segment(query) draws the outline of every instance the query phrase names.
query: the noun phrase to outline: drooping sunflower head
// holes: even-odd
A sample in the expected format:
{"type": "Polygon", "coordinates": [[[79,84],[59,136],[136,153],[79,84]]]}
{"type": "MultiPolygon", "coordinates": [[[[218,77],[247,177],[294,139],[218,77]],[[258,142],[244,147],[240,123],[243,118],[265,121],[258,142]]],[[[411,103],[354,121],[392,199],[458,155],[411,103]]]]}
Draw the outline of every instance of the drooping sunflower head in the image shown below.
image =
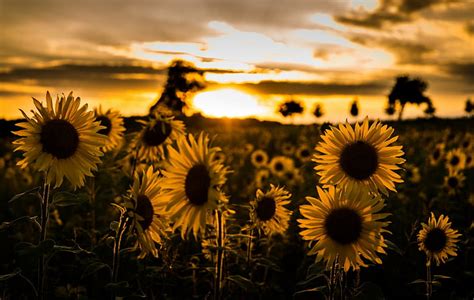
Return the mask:
{"type": "Polygon", "coordinates": [[[319,199],[310,197],[306,198],[310,204],[300,206],[300,212],[304,218],[298,219],[299,225],[302,229],[300,233],[303,239],[309,241],[311,246],[310,255],[317,254],[316,261],[325,260],[329,268],[337,258],[346,272],[350,268],[357,269],[362,266],[366,268],[367,264],[364,259],[374,263],[382,264],[377,253],[385,253],[386,246],[382,232],[389,232],[385,229],[390,222],[382,220],[390,214],[379,212],[385,205],[381,199],[372,195],[365,189],[350,191],[329,186],[328,190],[324,190],[318,187],[319,199]]]}
{"type": "Polygon", "coordinates": [[[465,167],[466,160],[466,156],[465,154],[460,148],[456,148],[456,149],[451,150],[447,153],[446,158],[446,168],[449,170],[456,170],[454,171],[463,170],[465,167]]]}
{"type": "Polygon", "coordinates": [[[314,155],[314,161],[318,164],[315,168],[321,177],[320,181],[324,184],[338,185],[342,185],[350,189],[368,187],[370,191],[375,192],[379,191],[385,194],[390,190],[395,191],[395,183],[403,182],[400,175],[393,171],[401,168],[398,166],[406,160],[400,157],[404,154],[401,146],[395,146],[391,145],[398,139],[398,136],[392,137],[394,129],[375,121],[370,127],[367,117],[362,124],[356,123],[355,129],[349,124],[340,124],[338,128],[331,126],[331,129],[326,131],[322,138],[322,140],[315,149],[320,153],[314,155]]]}
{"type": "Polygon", "coordinates": [[[257,168],[265,167],[268,163],[268,155],[264,150],[258,149],[259,150],[255,150],[251,155],[251,163],[257,168]]]}
{"type": "Polygon", "coordinates": [[[110,151],[118,147],[121,143],[123,139],[125,128],[123,124],[123,120],[119,112],[114,110],[110,109],[104,112],[100,106],[94,110],[96,121],[98,121],[103,128],[99,130],[99,133],[105,135],[107,138],[104,146],[102,150],[106,152],[110,151]]]}
{"type": "Polygon", "coordinates": [[[183,238],[192,231],[196,239],[199,233],[204,231],[208,219],[209,213],[219,205],[227,200],[221,189],[226,180],[226,176],[228,169],[221,163],[213,159],[214,154],[221,149],[209,146],[209,139],[206,134],[201,133],[197,139],[191,134],[179,138],[177,142],[177,150],[169,145],[169,160],[163,172],[164,176],[162,186],[164,190],[162,200],[166,203],[171,219],[174,223],[174,229],[181,228],[181,234],[183,238]]]}
{"type": "Polygon", "coordinates": [[[291,212],[284,206],[290,203],[291,194],[282,187],[278,187],[271,185],[271,189],[265,192],[259,189],[256,194],[256,198],[250,202],[251,206],[250,216],[254,226],[265,234],[269,235],[278,233],[282,234],[288,229],[291,212]]]}
{"type": "Polygon", "coordinates": [[[183,122],[175,119],[167,113],[162,113],[159,111],[155,111],[154,115],[147,121],[138,121],[144,125],[142,129],[134,139],[131,145],[133,154],[138,148],[138,157],[142,160],[148,162],[156,162],[164,159],[165,152],[165,147],[185,134],[185,126],[183,122]]]}
{"type": "Polygon", "coordinates": [[[460,234],[458,234],[457,230],[452,229],[448,216],[440,215],[437,220],[434,214],[432,212],[427,224],[422,223],[422,228],[418,234],[418,240],[419,250],[424,252],[427,256],[427,266],[434,260],[438,267],[441,263],[445,263],[449,256],[456,256],[457,246],[456,244],[459,240],[460,234]]]}
{"type": "Polygon", "coordinates": [[[158,257],[158,252],[155,243],[162,244],[162,237],[166,237],[168,229],[168,220],[166,214],[165,205],[159,199],[161,191],[161,184],[160,171],[155,171],[151,165],[144,172],[136,173],[131,191],[131,197],[127,205],[131,213],[133,228],[137,235],[137,246],[142,251],[138,258],[143,258],[148,254],[158,257]]]}
{"type": "Polygon", "coordinates": [[[454,170],[450,169],[448,175],[444,177],[444,186],[448,192],[449,195],[455,195],[459,190],[459,189],[463,187],[465,179],[465,177],[461,171],[454,170]]]}
{"type": "Polygon", "coordinates": [[[66,98],[64,95],[53,103],[51,96],[47,91],[46,98],[46,107],[33,97],[33,101],[37,111],[32,111],[33,116],[31,118],[21,111],[26,121],[16,125],[23,128],[15,133],[21,137],[13,143],[16,145],[15,151],[22,151],[24,158],[17,163],[22,167],[30,165],[34,168],[47,174],[46,180],[48,184],[52,184],[56,187],[60,186],[65,176],[74,188],[84,186],[85,176],[93,176],[92,171],[97,170],[97,166],[100,162],[100,158],[103,154],[100,148],[104,146],[105,136],[98,132],[103,129],[97,121],[96,123],[93,111],[87,111],[87,104],[80,106],[80,98],[74,98],[71,92],[66,98]]]}

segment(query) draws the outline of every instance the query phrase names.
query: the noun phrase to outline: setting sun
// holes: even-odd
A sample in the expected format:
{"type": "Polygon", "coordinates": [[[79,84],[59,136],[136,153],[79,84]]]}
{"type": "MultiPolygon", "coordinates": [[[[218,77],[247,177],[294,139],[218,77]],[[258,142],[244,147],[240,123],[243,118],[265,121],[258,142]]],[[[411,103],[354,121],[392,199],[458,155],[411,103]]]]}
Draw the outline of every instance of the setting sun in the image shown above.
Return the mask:
{"type": "Polygon", "coordinates": [[[266,111],[264,107],[259,104],[256,98],[242,91],[228,88],[229,89],[223,89],[201,92],[194,97],[193,103],[193,107],[205,115],[213,117],[244,117],[255,116],[265,114],[266,111]]]}

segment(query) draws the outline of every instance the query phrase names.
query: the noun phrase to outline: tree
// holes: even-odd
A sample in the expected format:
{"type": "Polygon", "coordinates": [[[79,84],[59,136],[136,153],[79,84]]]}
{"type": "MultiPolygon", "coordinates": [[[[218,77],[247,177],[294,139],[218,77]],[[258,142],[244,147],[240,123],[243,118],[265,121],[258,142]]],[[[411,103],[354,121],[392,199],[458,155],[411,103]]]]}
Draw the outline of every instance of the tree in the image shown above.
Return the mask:
{"type": "Polygon", "coordinates": [[[292,116],[292,115],[296,114],[300,114],[302,113],[304,109],[300,102],[293,100],[290,99],[280,105],[278,110],[280,114],[284,117],[292,116]]]}
{"type": "Polygon", "coordinates": [[[474,103],[470,101],[472,100],[469,98],[467,98],[465,105],[465,111],[469,116],[472,112],[473,114],[474,107],[474,103]]]}
{"type": "Polygon", "coordinates": [[[395,111],[395,110],[394,106],[388,105],[385,109],[385,113],[390,116],[394,115],[395,111]]]}
{"type": "Polygon", "coordinates": [[[426,103],[429,109],[427,110],[434,110],[434,107],[432,103],[430,98],[424,95],[424,93],[428,87],[428,84],[420,78],[416,78],[412,79],[408,76],[400,76],[396,78],[396,82],[388,96],[388,108],[395,110],[398,103],[399,109],[398,119],[401,120],[405,106],[407,103],[419,105],[425,103],[426,103]]]}
{"type": "Polygon", "coordinates": [[[187,106],[186,101],[187,96],[191,93],[196,92],[205,88],[205,83],[202,70],[198,70],[195,66],[190,63],[180,60],[174,60],[168,68],[167,75],[167,81],[161,95],[154,105],[150,109],[150,115],[157,109],[159,105],[164,105],[173,110],[180,113],[182,112],[183,108],[187,106]]]}
{"type": "Polygon", "coordinates": [[[323,104],[317,103],[315,106],[313,113],[313,115],[317,118],[319,118],[323,116],[324,115],[324,111],[322,105],[323,104]]]}
{"type": "Polygon", "coordinates": [[[358,103],[358,99],[356,98],[355,98],[351,105],[350,109],[350,113],[353,117],[357,117],[359,113],[358,103]]]}

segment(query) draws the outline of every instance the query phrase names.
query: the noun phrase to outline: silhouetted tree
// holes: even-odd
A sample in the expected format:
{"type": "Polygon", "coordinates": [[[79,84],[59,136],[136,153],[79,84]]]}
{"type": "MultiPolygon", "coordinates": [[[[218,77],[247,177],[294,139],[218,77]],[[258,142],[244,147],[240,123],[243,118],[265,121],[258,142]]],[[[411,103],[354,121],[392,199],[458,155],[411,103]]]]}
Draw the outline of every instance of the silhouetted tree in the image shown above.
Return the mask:
{"type": "Polygon", "coordinates": [[[385,113],[390,116],[394,115],[395,111],[395,109],[393,105],[388,105],[385,109],[385,113]]]}
{"type": "Polygon", "coordinates": [[[319,118],[323,116],[324,115],[324,111],[322,105],[319,103],[318,102],[315,106],[313,113],[313,115],[317,118],[319,118]]]}
{"type": "Polygon", "coordinates": [[[465,105],[465,112],[470,115],[471,114],[473,113],[474,109],[474,103],[470,101],[472,100],[469,98],[467,98],[465,105]]]}
{"type": "Polygon", "coordinates": [[[186,98],[189,94],[200,90],[205,87],[205,83],[203,75],[204,71],[198,70],[193,64],[180,60],[174,60],[168,68],[167,75],[167,81],[161,95],[154,105],[150,109],[150,115],[160,105],[164,105],[177,112],[182,112],[183,108],[186,107],[186,98]]]}
{"type": "Polygon", "coordinates": [[[300,102],[293,100],[287,100],[287,101],[283,103],[279,106],[279,110],[278,110],[281,115],[285,117],[291,116],[295,114],[300,114],[302,113],[304,109],[300,102]]]}
{"type": "Polygon", "coordinates": [[[350,109],[350,113],[353,117],[357,117],[359,113],[358,102],[357,98],[355,98],[351,105],[350,109]]]}
{"type": "Polygon", "coordinates": [[[419,105],[425,103],[430,107],[430,106],[434,109],[430,98],[424,95],[424,93],[429,85],[426,82],[419,78],[412,79],[407,76],[400,76],[396,78],[396,82],[388,96],[388,108],[395,110],[397,102],[400,108],[399,110],[398,119],[401,121],[405,105],[409,103],[419,105]]]}
{"type": "Polygon", "coordinates": [[[434,115],[436,111],[435,107],[433,106],[431,102],[430,102],[427,107],[424,111],[424,113],[431,117],[434,117],[434,115]]]}

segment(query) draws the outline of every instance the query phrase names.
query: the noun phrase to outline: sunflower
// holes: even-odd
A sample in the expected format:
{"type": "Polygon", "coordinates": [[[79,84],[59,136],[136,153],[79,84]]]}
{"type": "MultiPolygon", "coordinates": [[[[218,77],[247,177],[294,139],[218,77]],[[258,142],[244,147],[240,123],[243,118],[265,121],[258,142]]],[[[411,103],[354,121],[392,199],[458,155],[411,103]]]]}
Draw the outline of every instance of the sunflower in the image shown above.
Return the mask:
{"type": "Polygon", "coordinates": [[[221,203],[227,202],[225,195],[221,191],[221,187],[226,181],[227,168],[219,162],[212,159],[214,154],[221,150],[216,147],[209,148],[209,139],[206,134],[201,133],[197,139],[191,134],[179,138],[177,142],[177,150],[169,145],[169,160],[167,165],[162,172],[164,176],[162,183],[163,193],[161,199],[166,205],[172,221],[174,221],[174,229],[181,228],[181,234],[183,238],[192,231],[196,240],[199,233],[205,230],[209,213],[216,208],[221,203]]]}
{"type": "Polygon", "coordinates": [[[212,160],[222,164],[224,164],[226,160],[226,155],[221,151],[217,152],[215,152],[213,156],[212,160]]]}
{"type": "Polygon", "coordinates": [[[461,173],[463,172],[452,170],[450,168],[448,176],[444,176],[444,185],[447,190],[449,195],[455,195],[464,184],[465,178],[465,176],[461,173]]]}
{"type": "Polygon", "coordinates": [[[155,171],[151,165],[145,171],[136,173],[131,191],[131,197],[126,205],[130,210],[132,218],[132,227],[138,235],[137,246],[141,251],[139,258],[143,258],[148,254],[158,257],[158,252],[155,243],[161,244],[162,237],[166,236],[166,232],[168,229],[168,221],[166,217],[165,206],[162,202],[158,201],[161,189],[160,190],[161,180],[159,171],[155,171]]]}
{"type": "Polygon", "coordinates": [[[287,156],[291,156],[293,155],[295,151],[295,147],[292,144],[288,143],[284,143],[281,148],[283,155],[287,156]]]}
{"type": "Polygon", "coordinates": [[[32,118],[28,117],[24,112],[20,110],[27,122],[18,123],[17,126],[24,128],[14,133],[21,137],[13,143],[17,146],[15,151],[23,151],[24,158],[17,164],[23,168],[31,164],[37,170],[46,172],[46,183],[59,187],[62,183],[65,176],[74,188],[84,186],[85,176],[93,176],[92,171],[97,170],[97,166],[100,162],[100,158],[103,154],[100,149],[104,146],[105,137],[98,132],[103,129],[97,121],[96,123],[93,111],[87,111],[87,104],[80,106],[80,98],[74,98],[72,92],[67,97],[63,95],[60,99],[58,95],[54,104],[48,91],[46,97],[46,107],[34,98],[32,99],[38,112],[32,111],[32,118]]]}
{"type": "Polygon", "coordinates": [[[440,143],[436,145],[434,150],[433,151],[429,156],[430,162],[430,164],[434,166],[438,164],[441,160],[443,158],[445,145],[442,143],[440,143]]]}
{"type": "Polygon", "coordinates": [[[255,185],[259,188],[260,188],[267,183],[270,177],[270,171],[267,169],[261,169],[257,171],[255,175],[255,185]]]}
{"type": "Polygon", "coordinates": [[[432,212],[427,224],[422,223],[422,228],[418,234],[418,243],[420,251],[424,251],[428,258],[427,265],[429,266],[434,259],[438,267],[441,263],[445,263],[449,255],[453,256],[457,256],[456,252],[457,248],[456,244],[459,240],[460,234],[455,230],[451,228],[451,223],[447,216],[441,215],[437,220],[433,212],[432,212]]]}
{"type": "Polygon", "coordinates": [[[311,149],[310,147],[306,145],[301,145],[296,151],[296,157],[303,163],[308,161],[311,160],[311,149]]]}
{"type": "Polygon", "coordinates": [[[106,127],[99,130],[98,133],[105,135],[107,138],[105,145],[102,149],[104,152],[108,152],[120,146],[123,139],[125,128],[123,124],[123,120],[119,112],[114,110],[110,109],[104,112],[103,111],[101,106],[100,106],[94,110],[96,121],[99,121],[101,126],[106,127]]]}
{"type": "Polygon", "coordinates": [[[394,129],[375,121],[369,128],[369,122],[367,117],[362,124],[356,123],[355,130],[347,122],[345,125],[340,124],[338,128],[331,126],[331,129],[326,131],[322,138],[322,140],[315,149],[321,154],[315,154],[313,160],[318,164],[315,168],[320,176],[322,184],[329,184],[347,186],[348,189],[367,187],[374,192],[378,190],[387,195],[389,190],[395,191],[395,183],[403,182],[399,174],[393,171],[401,168],[397,164],[402,164],[405,160],[400,157],[404,154],[402,150],[402,146],[389,146],[398,139],[398,136],[392,137],[394,129]]]}
{"type": "Polygon", "coordinates": [[[294,169],[294,162],[291,158],[284,156],[276,156],[274,157],[273,157],[269,164],[270,169],[273,174],[278,177],[283,177],[286,172],[291,171],[294,169]]]}
{"type": "Polygon", "coordinates": [[[459,148],[457,148],[449,151],[446,156],[446,168],[449,170],[463,170],[465,167],[466,156],[463,151],[459,148]]]}
{"type": "Polygon", "coordinates": [[[419,183],[421,179],[419,167],[412,165],[406,165],[406,168],[405,179],[413,183],[419,183]]]}
{"type": "Polygon", "coordinates": [[[266,166],[268,163],[268,155],[264,150],[258,149],[259,150],[255,150],[251,155],[251,162],[256,168],[260,168],[266,166]]]}
{"type": "Polygon", "coordinates": [[[317,254],[316,261],[324,259],[329,267],[337,260],[347,272],[350,268],[357,269],[361,266],[367,266],[363,259],[376,263],[381,264],[381,260],[377,253],[385,253],[386,246],[382,233],[389,232],[385,228],[390,222],[381,220],[390,215],[386,213],[378,213],[385,205],[382,199],[373,196],[364,189],[350,191],[329,185],[328,191],[318,187],[319,200],[308,196],[309,205],[303,205],[299,208],[304,219],[298,219],[299,225],[303,230],[299,233],[304,240],[310,241],[311,248],[309,255],[317,254]]]}
{"type": "Polygon", "coordinates": [[[287,229],[289,225],[289,220],[291,215],[291,211],[284,207],[286,205],[290,203],[291,194],[282,187],[275,187],[274,185],[270,185],[271,189],[264,193],[261,189],[257,190],[255,199],[250,202],[251,208],[250,213],[250,217],[255,227],[266,235],[277,234],[283,234],[287,229]]]}
{"type": "Polygon", "coordinates": [[[156,110],[152,118],[147,121],[137,121],[143,125],[143,128],[134,139],[131,144],[132,152],[138,151],[136,155],[141,160],[149,162],[156,162],[162,160],[164,157],[164,152],[165,146],[170,144],[181,136],[185,134],[185,126],[183,122],[176,119],[166,111],[156,110]]]}

